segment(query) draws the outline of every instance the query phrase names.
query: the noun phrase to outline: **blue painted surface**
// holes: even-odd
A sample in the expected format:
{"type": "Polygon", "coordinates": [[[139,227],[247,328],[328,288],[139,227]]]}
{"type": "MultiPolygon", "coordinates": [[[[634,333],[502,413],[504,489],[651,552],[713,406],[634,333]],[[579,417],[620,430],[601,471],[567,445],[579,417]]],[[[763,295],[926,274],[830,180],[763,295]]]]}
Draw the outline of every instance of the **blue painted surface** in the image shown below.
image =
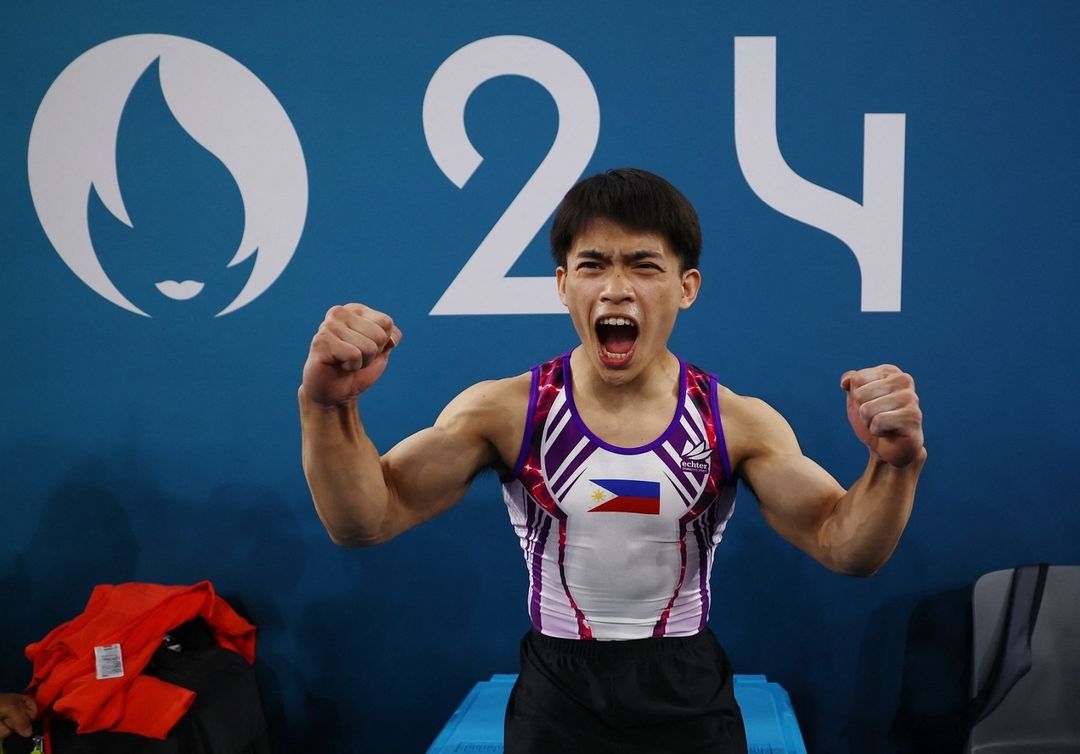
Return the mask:
{"type": "MultiPolygon", "coordinates": [[[[430,157],[421,118],[425,90],[438,65],[466,44],[491,35],[523,34],[556,44],[587,71],[602,109],[599,141],[586,173],[630,163],[669,177],[700,209],[705,239],[702,296],[681,318],[671,346],[738,392],[762,396],[789,419],[806,451],[847,485],[861,473],[866,456],[847,428],[838,376],[846,369],[889,360],[914,373],[924,409],[930,454],[913,519],[890,563],[865,582],[831,575],[769,531],[745,489],[715,561],[711,624],[737,668],[762,672],[789,691],[810,751],[836,754],[896,751],[907,733],[895,724],[906,689],[912,618],[927,597],[968,586],[983,572],[1031,561],[1078,562],[1079,409],[1070,382],[1080,370],[1075,290],[1080,274],[1080,144],[1077,140],[1080,6],[1074,3],[677,3],[414,4],[194,2],[99,2],[77,4],[7,3],[0,12],[3,105],[0,109],[0,388],[0,594],[0,684],[17,689],[29,676],[20,649],[81,610],[94,584],[134,580],[189,584],[206,577],[260,626],[258,671],[269,717],[285,750],[413,752],[429,744],[475,679],[517,664],[517,641],[527,628],[525,570],[492,475],[481,477],[456,509],[374,551],[340,551],[329,542],[311,507],[301,470],[295,394],[310,337],[330,304],[359,299],[393,314],[406,336],[385,378],[363,401],[372,439],[384,448],[429,423],[454,395],[477,380],[520,373],[574,343],[568,319],[549,315],[431,317],[428,312],[546,154],[556,129],[556,108],[541,86],[515,76],[492,80],[469,98],[468,134],[485,159],[464,189],[452,184],[430,157]],[[80,54],[111,39],[147,32],[187,37],[222,51],[251,71],[280,102],[302,145],[310,192],[303,233],[289,266],[264,294],[233,315],[212,316],[241,288],[251,262],[228,268],[246,219],[238,187],[222,164],[176,126],[151,69],[126,103],[117,138],[118,178],[134,226],[128,229],[88,194],[85,219],[103,268],[153,316],[132,315],[93,292],[64,265],[38,221],[27,178],[28,141],[39,105],[54,80],[80,54]],[[841,241],[766,207],[742,178],[733,143],[733,39],[750,34],[777,37],[778,133],[784,157],[799,174],[833,191],[861,200],[863,113],[906,113],[902,311],[870,314],[859,310],[859,268],[841,241]],[[152,285],[163,277],[205,279],[206,291],[188,302],[165,299],[152,285]]],[[[550,275],[543,229],[511,269],[513,275],[550,275]]],[[[922,677],[930,685],[961,676],[936,661],[922,677]]]]}

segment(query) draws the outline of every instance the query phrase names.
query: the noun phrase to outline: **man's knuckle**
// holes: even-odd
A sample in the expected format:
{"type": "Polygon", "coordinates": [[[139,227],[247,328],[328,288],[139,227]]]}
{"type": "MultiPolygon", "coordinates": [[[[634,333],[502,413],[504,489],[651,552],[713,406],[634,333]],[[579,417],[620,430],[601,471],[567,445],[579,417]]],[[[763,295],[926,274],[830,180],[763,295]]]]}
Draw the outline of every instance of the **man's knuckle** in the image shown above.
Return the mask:
{"type": "Polygon", "coordinates": [[[386,330],[393,326],[393,319],[387,314],[380,312],[374,312],[370,317],[371,321],[381,329],[386,330]]]}

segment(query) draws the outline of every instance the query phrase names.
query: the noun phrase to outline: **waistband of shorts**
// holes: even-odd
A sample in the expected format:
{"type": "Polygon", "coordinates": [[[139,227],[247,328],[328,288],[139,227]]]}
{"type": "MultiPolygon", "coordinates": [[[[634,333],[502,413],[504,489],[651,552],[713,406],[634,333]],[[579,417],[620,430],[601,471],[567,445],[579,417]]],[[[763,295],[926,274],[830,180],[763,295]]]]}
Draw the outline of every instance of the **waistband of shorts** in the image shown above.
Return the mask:
{"type": "Polygon", "coordinates": [[[526,638],[536,646],[564,656],[607,658],[617,658],[631,656],[649,656],[681,651],[693,647],[716,643],[716,639],[707,626],[701,631],[693,635],[672,637],[653,637],[638,639],[612,640],[572,639],[548,636],[531,628],[526,638]]]}

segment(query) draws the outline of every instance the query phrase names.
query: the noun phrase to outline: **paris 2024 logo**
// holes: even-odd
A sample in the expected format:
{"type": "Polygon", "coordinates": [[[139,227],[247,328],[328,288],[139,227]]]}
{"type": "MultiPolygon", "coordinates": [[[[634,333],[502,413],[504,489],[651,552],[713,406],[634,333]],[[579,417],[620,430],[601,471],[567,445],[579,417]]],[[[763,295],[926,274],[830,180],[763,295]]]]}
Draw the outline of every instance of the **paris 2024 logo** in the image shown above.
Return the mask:
{"type": "MultiPolygon", "coordinates": [[[[175,121],[202,147],[223,163],[239,189],[244,215],[242,238],[227,266],[233,267],[255,256],[246,283],[217,316],[231,313],[252,302],[269,288],[285,269],[297,247],[306,218],[308,198],[307,172],[299,139],[286,113],[271,91],[246,67],[220,51],[191,39],[159,34],[141,34],[114,39],[90,49],[70,63],[49,88],[35,117],[29,142],[28,171],[32,199],[43,228],[62,260],[87,286],[112,303],[134,313],[151,316],[127,297],[106,273],[91,238],[88,207],[92,190],[110,214],[129,227],[134,227],[123,200],[117,170],[117,140],[122,112],[139,78],[157,61],[163,98],[175,121]]],[[[154,284],[163,296],[176,300],[191,300],[203,290],[206,281],[163,279],[154,284]]]]}

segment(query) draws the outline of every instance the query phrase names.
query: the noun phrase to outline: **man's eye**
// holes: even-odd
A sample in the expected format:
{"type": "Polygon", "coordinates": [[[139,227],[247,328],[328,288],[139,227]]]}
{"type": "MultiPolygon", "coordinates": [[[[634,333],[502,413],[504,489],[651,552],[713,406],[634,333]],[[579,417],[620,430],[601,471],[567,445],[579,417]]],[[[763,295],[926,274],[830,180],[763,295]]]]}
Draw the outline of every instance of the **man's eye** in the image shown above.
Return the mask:
{"type": "Polygon", "coordinates": [[[601,265],[597,262],[593,261],[584,261],[577,264],[577,269],[599,269],[601,265]]]}

